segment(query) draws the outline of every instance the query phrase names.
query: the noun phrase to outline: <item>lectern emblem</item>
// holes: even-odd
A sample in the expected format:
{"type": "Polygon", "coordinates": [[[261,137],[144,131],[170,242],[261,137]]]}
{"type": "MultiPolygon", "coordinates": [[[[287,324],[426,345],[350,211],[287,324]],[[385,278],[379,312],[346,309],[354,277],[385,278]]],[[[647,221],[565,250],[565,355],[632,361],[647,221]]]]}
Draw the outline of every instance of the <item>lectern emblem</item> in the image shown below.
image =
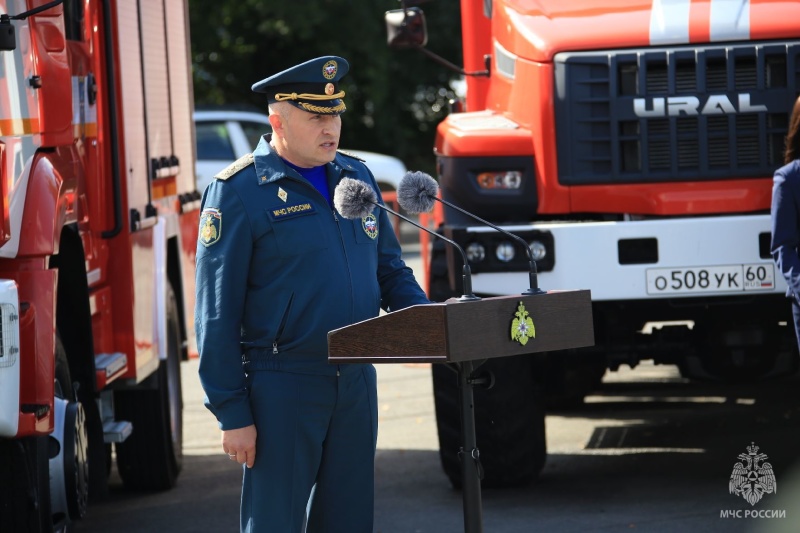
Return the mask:
{"type": "Polygon", "coordinates": [[[525,346],[530,338],[535,338],[535,327],[532,319],[529,313],[525,308],[524,304],[520,301],[514,318],[511,325],[511,339],[518,342],[522,345],[525,346]]]}
{"type": "Polygon", "coordinates": [[[758,453],[759,447],[752,443],[747,448],[748,454],[741,453],[737,457],[746,462],[747,467],[741,462],[737,462],[734,467],[729,482],[729,492],[742,497],[753,506],[762,498],[765,493],[777,493],[776,479],[771,464],[765,461],[769,457],[762,453],[758,453]]]}

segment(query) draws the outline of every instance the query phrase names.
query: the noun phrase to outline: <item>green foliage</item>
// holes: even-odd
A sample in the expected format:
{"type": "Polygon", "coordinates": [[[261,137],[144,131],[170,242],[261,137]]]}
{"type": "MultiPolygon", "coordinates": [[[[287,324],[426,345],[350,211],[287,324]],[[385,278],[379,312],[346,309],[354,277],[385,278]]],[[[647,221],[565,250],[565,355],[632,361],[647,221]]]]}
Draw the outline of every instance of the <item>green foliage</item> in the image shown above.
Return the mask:
{"type": "MultiPolygon", "coordinates": [[[[397,0],[319,0],[280,2],[260,0],[189,0],[195,105],[199,107],[218,105],[249,107],[262,111],[267,110],[264,97],[251,92],[250,87],[254,82],[298,63],[323,55],[340,55],[350,62],[350,72],[341,82],[348,110],[343,116],[342,145],[348,148],[375,151],[398,156],[411,169],[434,172],[433,146],[436,124],[445,117],[448,100],[454,96],[449,83],[459,76],[413,50],[390,50],[386,44],[385,11],[401,7],[397,0]]],[[[429,37],[427,48],[454,63],[461,65],[460,12],[457,1],[439,0],[424,5],[429,37]]]]}

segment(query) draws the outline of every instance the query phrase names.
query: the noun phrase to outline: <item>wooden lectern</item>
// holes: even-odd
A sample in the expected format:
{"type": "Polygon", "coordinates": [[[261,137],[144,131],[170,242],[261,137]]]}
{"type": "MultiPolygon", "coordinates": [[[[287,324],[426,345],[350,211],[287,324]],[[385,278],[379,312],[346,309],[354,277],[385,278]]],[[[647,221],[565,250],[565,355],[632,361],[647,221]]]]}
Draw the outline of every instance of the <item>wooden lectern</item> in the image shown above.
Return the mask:
{"type": "Polygon", "coordinates": [[[503,296],[467,301],[451,299],[446,302],[414,306],[328,332],[329,363],[402,363],[411,362],[452,363],[458,372],[462,409],[462,472],[465,533],[478,533],[482,531],[482,518],[478,451],[476,443],[472,387],[484,384],[472,373],[481,363],[490,358],[583,347],[594,345],[591,299],[590,290],[552,291],[538,295],[503,296]]]}

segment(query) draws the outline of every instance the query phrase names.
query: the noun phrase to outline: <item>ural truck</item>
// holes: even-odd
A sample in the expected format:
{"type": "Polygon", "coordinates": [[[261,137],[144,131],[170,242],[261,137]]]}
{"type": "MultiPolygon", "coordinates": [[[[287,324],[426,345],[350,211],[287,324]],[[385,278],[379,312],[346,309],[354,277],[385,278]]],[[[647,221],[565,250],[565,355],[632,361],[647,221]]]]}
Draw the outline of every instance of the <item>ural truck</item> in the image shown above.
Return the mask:
{"type": "MultiPolygon", "coordinates": [[[[789,115],[800,88],[800,3],[783,1],[527,0],[461,0],[460,7],[465,95],[438,126],[434,148],[440,197],[523,238],[530,246],[541,289],[591,289],[595,339],[594,348],[492,360],[484,366],[495,378],[494,389],[476,392],[477,439],[487,486],[525,484],[536,477],[545,463],[544,405],[579,403],[607,371],[646,360],[677,366],[686,378],[725,381],[766,379],[796,373],[799,359],[785,283],[770,257],[772,172],[781,165],[789,115]]],[[[474,293],[482,297],[518,293],[529,287],[529,252],[514,240],[438,202],[432,226],[464,247],[469,258],[474,293]]],[[[459,416],[454,373],[442,365],[433,365],[434,392],[442,463],[452,483],[460,484],[458,457],[459,416]]],[[[429,296],[437,302],[459,294],[460,258],[437,239],[422,251],[429,296]]],[[[405,1],[402,9],[386,12],[390,46],[419,49],[446,65],[453,65],[425,47],[427,32],[423,10],[405,1]]],[[[442,3],[425,9],[446,9],[459,16],[459,7],[442,3]]]]}
{"type": "Polygon", "coordinates": [[[196,349],[193,343],[194,254],[200,209],[195,180],[187,1],[173,0],[1,0],[0,5],[0,367],[0,532],[24,533],[62,531],[85,514],[91,501],[104,494],[113,456],[125,487],[160,490],[174,486],[182,464],[182,413],[180,360],[196,349]]]}

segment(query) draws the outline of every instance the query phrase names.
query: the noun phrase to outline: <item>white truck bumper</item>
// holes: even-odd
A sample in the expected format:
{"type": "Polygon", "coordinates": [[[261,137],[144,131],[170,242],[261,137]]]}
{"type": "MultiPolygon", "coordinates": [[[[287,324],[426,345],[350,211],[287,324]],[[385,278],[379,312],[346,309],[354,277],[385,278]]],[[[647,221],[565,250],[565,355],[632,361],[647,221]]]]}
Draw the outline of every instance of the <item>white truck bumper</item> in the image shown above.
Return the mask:
{"type": "MultiPolygon", "coordinates": [[[[512,232],[534,229],[551,232],[554,239],[555,264],[553,270],[539,274],[539,286],[543,289],[590,289],[593,301],[632,300],[761,294],[783,294],[786,289],[785,281],[771,259],[762,258],[759,248],[759,235],[771,231],[770,215],[703,217],[612,222],[550,223],[530,226],[510,226],[503,228],[512,232]],[[657,261],[646,264],[619,264],[618,245],[621,239],[657,239],[657,261]]],[[[501,295],[520,292],[528,287],[528,272],[510,273],[482,273],[473,275],[473,290],[478,294],[501,295]]],[[[495,231],[484,227],[471,227],[470,232],[495,231]]]]}

